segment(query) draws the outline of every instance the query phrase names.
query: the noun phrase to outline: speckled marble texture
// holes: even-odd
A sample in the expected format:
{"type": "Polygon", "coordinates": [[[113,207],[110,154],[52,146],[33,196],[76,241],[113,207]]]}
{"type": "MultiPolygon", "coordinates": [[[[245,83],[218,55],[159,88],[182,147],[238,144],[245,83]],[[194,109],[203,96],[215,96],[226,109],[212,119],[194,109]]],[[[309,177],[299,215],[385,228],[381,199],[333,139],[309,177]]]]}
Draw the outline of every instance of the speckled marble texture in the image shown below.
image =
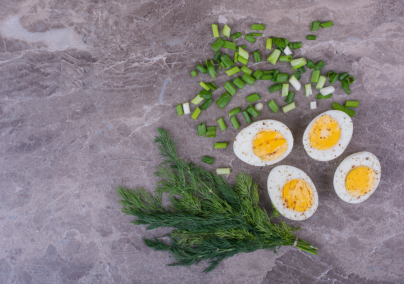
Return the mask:
{"type": "MultiPolygon", "coordinates": [[[[404,140],[403,122],[404,2],[399,0],[317,1],[186,1],[16,0],[1,0],[0,8],[0,283],[324,283],[404,283],[404,196],[403,192],[404,140]],[[320,204],[314,216],[305,222],[287,222],[303,228],[297,235],[319,246],[319,255],[314,257],[290,248],[282,248],[277,255],[262,250],[228,259],[209,275],[202,274],[203,264],[189,269],[165,266],[173,260],[165,253],[152,251],[143,245],[141,236],[164,235],[163,230],[149,231],[130,223],[132,218],[121,213],[115,192],[116,185],[141,186],[153,191],[156,181],[153,168],[159,164],[158,152],[152,141],[158,126],[170,129],[179,143],[180,156],[199,163],[202,155],[213,155],[217,160],[211,168],[232,166],[229,182],[240,169],[251,173],[260,186],[261,205],[269,209],[266,179],[273,165],[261,168],[250,166],[235,158],[231,147],[222,151],[212,151],[213,141],[232,141],[236,134],[227,117],[228,129],[213,139],[197,138],[196,125],[201,121],[214,126],[217,118],[227,114],[213,105],[194,122],[188,115],[177,118],[174,105],[193,98],[200,89],[199,79],[210,81],[208,74],[193,78],[188,74],[198,62],[213,57],[210,23],[226,23],[235,31],[248,32],[252,23],[267,23],[266,35],[284,36],[293,41],[303,41],[304,47],[295,53],[315,61],[323,59],[327,65],[324,70],[347,71],[357,77],[350,96],[344,95],[339,85],[332,100],[318,101],[318,109],[311,111],[302,90],[296,94],[297,109],[289,113],[271,114],[266,105],[259,118],[274,118],[289,126],[295,138],[294,150],[282,163],[299,167],[311,177],[319,193],[320,204]],[[334,101],[342,103],[348,99],[361,100],[354,122],[353,138],[344,154],[331,162],[317,162],[308,157],[302,146],[302,134],[312,118],[329,109],[334,101]],[[333,191],[332,180],[335,169],[345,156],[364,150],[374,153],[380,159],[383,174],[379,188],[369,200],[357,205],[344,203],[333,191]],[[318,31],[317,41],[307,41],[311,20],[333,20],[335,27],[318,31]]],[[[245,105],[245,95],[258,92],[266,103],[273,99],[282,104],[279,93],[268,93],[269,81],[260,81],[239,91],[226,109],[245,105]]],[[[236,41],[239,45],[247,43],[249,52],[260,48],[264,62],[252,65],[252,69],[268,70],[273,68],[264,60],[270,52],[264,50],[264,38],[252,45],[241,38],[236,41]]],[[[222,86],[213,96],[221,95],[227,76],[222,72],[215,81],[222,86]]],[[[292,72],[283,62],[278,68],[292,72]]],[[[301,80],[306,83],[311,72],[307,72],[301,80]]],[[[246,126],[244,119],[239,116],[242,127],[246,126]]]]}

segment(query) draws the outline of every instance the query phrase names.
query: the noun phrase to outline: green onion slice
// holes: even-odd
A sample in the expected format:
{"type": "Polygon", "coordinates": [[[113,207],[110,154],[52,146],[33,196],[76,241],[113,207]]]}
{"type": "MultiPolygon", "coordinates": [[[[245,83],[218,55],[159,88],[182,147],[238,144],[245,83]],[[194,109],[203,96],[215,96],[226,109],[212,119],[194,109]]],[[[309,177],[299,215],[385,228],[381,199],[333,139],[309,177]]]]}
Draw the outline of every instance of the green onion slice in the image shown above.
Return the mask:
{"type": "Polygon", "coordinates": [[[262,98],[256,93],[255,93],[253,94],[252,94],[246,97],[247,101],[250,103],[251,103],[260,99],[262,98]]]}
{"type": "Polygon", "coordinates": [[[203,156],[202,161],[203,162],[209,164],[213,164],[214,160],[214,158],[207,156],[203,156]]]}
{"type": "Polygon", "coordinates": [[[219,35],[218,25],[216,24],[212,24],[212,27],[213,37],[217,38],[221,35],[219,35]]]}
{"type": "Polygon", "coordinates": [[[220,117],[217,121],[220,128],[222,132],[228,127],[226,126],[222,117],[220,117]]]}
{"type": "Polygon", "coordinates": [[[268,104],[268,105],[274,114],[278,111],[279,107],[277,105],[274,100],[271,100],[268,104]]]}

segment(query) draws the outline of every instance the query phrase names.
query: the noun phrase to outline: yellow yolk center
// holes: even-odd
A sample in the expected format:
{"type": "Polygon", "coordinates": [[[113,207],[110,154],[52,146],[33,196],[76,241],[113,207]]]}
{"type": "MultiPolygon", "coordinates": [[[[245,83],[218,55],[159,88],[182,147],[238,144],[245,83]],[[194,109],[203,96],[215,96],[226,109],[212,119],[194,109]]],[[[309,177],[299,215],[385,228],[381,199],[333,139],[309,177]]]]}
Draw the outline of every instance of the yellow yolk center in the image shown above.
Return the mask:
{"type": "Polygon", "coordinates": [[[359,166],[350,171],[346,178],[345,186],[347,191],[351,196],[355,197],[359,197],[364,195],[370,191],[375,187],[377,180],[377,174],[374,169],[364,166],[359,166]]]}
{"type": "Polygon", "coordinates": [[[341,129],[339,125],[332,117],[328,115],[324,115],[317,119],[313,124],[310,130],[309,136],[311,148],[312,147],[319,150],[327,150],[331,148],[337,144],[340,138],[341,134],[341,129]]]}
{"type": "Polygon", "coordinates": [[[311,187],[305,180],[301,179],[295,179],[289,181],[284,185],[282,194],[282,198],[284,203],[288,209],[299,212],[303,212],[306,211],[312,207],[314,203],[313,191],[311,187]]]}
{"type": "Polygon", "coordinates": [[[261,160],[266,161],[271,161],[275,160],[279,158],[286,152],[288,145],[286,140],[284,136],[280,132],[272,130],[265,130],[256,134],[253,138],[252,146],[254,154],[258,156],[261,160]]]}

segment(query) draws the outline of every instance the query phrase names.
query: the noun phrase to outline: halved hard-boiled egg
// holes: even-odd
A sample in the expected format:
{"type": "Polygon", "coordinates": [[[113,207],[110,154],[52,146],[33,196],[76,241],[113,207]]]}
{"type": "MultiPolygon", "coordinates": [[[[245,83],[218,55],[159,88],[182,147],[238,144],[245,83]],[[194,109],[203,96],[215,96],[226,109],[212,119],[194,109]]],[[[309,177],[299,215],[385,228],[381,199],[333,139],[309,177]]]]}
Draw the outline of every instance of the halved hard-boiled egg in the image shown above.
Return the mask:
{"type": "Polygon", "coordinates": [[[338,196],[343,200],[349,203],[359,203],[364,201],[370,197],[376,189],[380,181],[381,175],[381,168],[380,163],[376,156],[369,152],[358,152],[360,153],[353,154],[344,159],[338,167],[334,176],[334,188],[338,196]]]}
{"type": "Polygon", "coordinates": [[[312,216],[318,207],[318,195],[315,186],[307,174],[301,170],[292,166],[282,165],[274,168],[269,174],[267,184],[269,196],[273,204],[280,213],[286,218],[294,220],[304,220],[312,216]]]}
{"type": "Polygon", "coordinates": [[[239,132],[234,141],[233,146],[236,156],[243,161],[254,166],[261,166],[270,165],[278,162],[285,158],[291,151],[293,147],[293,137],[291,132],[288,127],[279,121],[271,120],[262,120],[253,123],[239,132]]]}
{"type": "Polygon", "coordinates": [[[351,140],[353,131],[353,123],[351,117],[344,112],[336,110],[331,110],[323,113],[313,119],[306,129],[303,136],[303,145],[308,155],[312,158],[319,161],[328,161],[336,158],[342,154],[351,140]]]}

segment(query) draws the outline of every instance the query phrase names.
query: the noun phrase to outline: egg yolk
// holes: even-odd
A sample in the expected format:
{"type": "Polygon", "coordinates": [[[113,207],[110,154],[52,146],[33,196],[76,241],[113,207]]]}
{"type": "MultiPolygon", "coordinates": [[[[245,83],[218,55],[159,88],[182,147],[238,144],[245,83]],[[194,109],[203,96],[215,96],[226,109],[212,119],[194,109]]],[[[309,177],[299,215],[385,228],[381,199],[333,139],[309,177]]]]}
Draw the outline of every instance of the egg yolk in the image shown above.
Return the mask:
{"type": "Polygon", "coordinates": [[[324,115],[317,119],[313,124],[310,130],[309,136],[311,148],[312,147],[319,150],[327,150],[331,148],[337,144],[340,138],[341,134],[341,129],[339,125],[332,117],[328,115],[324,115]]]}
{"type": "Polygon", "coordinates": [[[252,146],[254,154],[258,156],[261,160],[266,161],[272,161],[277,159],[281,157],[287,150],[288,144],[284,136],[280,132],[273,130],[265,130],[256,134],[253,138],[252,146]]]}
{"type": "Polygon", "coordinates": [[[313,191],[311,187],[305,180],[301,179],[294,179],[289,181],[284,185],[282,193],[283,204],[284,203],[288,209],[299,212],[303,212],[306,211],[312,207],[314,202],[313,191]]]}
{"type": "Polygon", "coordinates": [[[375,187],[377,180],[377,174],[374,169],[364,166],[359,166],[350,171],[347,176],[345,184],[347,192],[354,197],[359,197],[364,195],[370,191],[375,187]]]}

